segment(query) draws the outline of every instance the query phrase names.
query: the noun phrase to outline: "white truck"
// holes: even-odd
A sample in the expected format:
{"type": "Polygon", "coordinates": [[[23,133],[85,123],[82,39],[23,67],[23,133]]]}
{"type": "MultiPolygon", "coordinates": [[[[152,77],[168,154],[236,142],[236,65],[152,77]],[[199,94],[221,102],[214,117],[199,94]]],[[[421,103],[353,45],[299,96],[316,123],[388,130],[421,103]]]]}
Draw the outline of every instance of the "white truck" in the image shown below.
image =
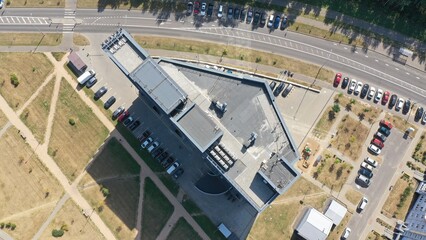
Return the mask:
{"type": "Polygon", "coordinates": [[[92,70],[89,70],[85,72],[80,76],[77,79],[78,83],[81,85],[83,85],[90,79],[97,74],[95,72],[92,68],[92,70]]]}

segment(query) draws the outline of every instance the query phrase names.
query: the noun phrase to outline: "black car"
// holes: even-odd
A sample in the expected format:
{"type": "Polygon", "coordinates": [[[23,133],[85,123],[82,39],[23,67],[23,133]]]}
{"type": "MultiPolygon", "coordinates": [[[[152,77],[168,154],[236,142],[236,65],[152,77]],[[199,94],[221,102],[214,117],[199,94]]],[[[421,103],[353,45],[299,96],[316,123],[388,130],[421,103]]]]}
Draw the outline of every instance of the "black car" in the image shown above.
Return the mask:
{"type": "Polygon", "coordinates": [[[280,29],[283,30],[287,27],[288,21],[288,20],[287,16],[283,16],[281,23],[280,29]]]}
{"type": "Polygon", "coordinates": [[[367,95],[369,89],[369,85],[368,84],[364,84],[361,90],[360,97],[363,98],[367,95]]]}
{"type": "Polygon", "coordinates": [[[391,110],[395,105],[397,101],[398,97],[396,94],[393,94],[390,99],[389,104],[390,105],[388,105],[391,110]]]}
{"type": "Polygon", "coordinates": [[[187,10],[186,14],[189,15],[191,15],[193,10],[193,3],[192,2],[188,2],[187,6],[187,10]]]}
{"type": "Polygon", "coordinates": [[[228,14],[227,15],[228,19],[232,20],[233,16],[233,8],[232,7],[228,7],[228,14]]]}
{"type": "Polygon", "coordinates": [[[154,158],[158,156],[164,152],[164,149],[161,147],[160,147],[156,149],[152,152],[152,155],[154,158]]]}
{"type": "Polygon", "coordinates": [[[359,171],[359,175],[360,174],[366,177],[371,179],[373,176],[372,170],[371,172],[370,170],[363,168],[362,167],[359,171]]]}
{"type": "Polygon", "coordinates": [[[170,156],[170,157],[162,161],[161,160],[161,165],[165,168],[167,168],[168,167],[176,161],[174,157],[172,156],[170,156]]]}
{"type": "Polygon", "coordinates": [[[213,8],[214,8],[213,4],[210,3],[208,6],[207,11],[207,16],[210,17],[212,16],[213,12],[213,8]]]}
{"type": "Polygon", "coordinates": [[[147,139],[151,134],[152,133],[148,130],[146,130],[142,135],[138,137],[138,140],[141,142],[145,141],[145,139],[147,139]]]}
{"type": "Polygon", "coordinates": [[[293,85],[291,84],[289,84],[286,89],[282,92],[282,97],[286,97],[292,90],[293,89],[293,85]]]}
{"type": "Polygon", "coordinates": [[[266,13],[262,13],[261,18],[259,25],[259,26],[263,28],[265,26],[267,18],[267,14],[266,13]]]}
{"type": "Polygon", "coordinates": [[[250,8],[247,13],[246,24],[250,24],[253,18],[253,12],[250,8]]]}
{"type": "Polygon", "coordinates": [[[411,104],[410,100],[407,99],[404,104],[402,112],[403,114],[407,114],[410,109],[411,104]]]}
{"type": "Polygon", "coordinates": [[[246,12],[245,9],[242,9],[240,12],[240,17],[239,15],[240,22],[243,22],[244,21],[246,16],[246,12]]]}
{"type": "Polygon", "coordinates": [[[422,118],[424,111],[423,107],[419,107],[416,112],[414,120],[417,121],[418,121],[422,118]]]}
{"type": "Polygon", "coordinates": [[[99,90],[95,92],[94,96],[94,100],[97,100],[101,98],[108,90],[105,86],[102,86],[99,90]]]}
{"type": "Polygon", "coordinates": [[[180,168],[173,173],[173,178],[177,179],[184,173],[184,169],[182,168],[180,168]]]}
{"type": "Polygon", "coordinates": [[[234,18],[236,21],[239,17],[240,13],[240,9],[239,8],[235,8],[234,11],[234,18]]]}
{"type": "Polygon", "coordinates": [[[169,156],[169,153],[165,151],[163,153],[157,157],[157,159],[160,163],[164,160],[169,156]]]}
{"type": "Polygon", "coordinates": [[[347,77],[343,78],[343,79],[342,83],[341,88],[344,89],[348,86],[349,82],[349,78],[347,77]]]}
{"type": "Polygon", "coordinates": [[[134,130],[140,125],[140,121],[138,120],[136,121],[132,124],[129,126],[129,129],[133,131],[134,130]]]}
{"type": "Polygon", "coordinates": [[[120,106],[120,107],[115,110],[112,115],[112,119],[114,120],[118,118],[125,110],[125,108],[120,106]]]}
{"type": "Polygon", "coordinates": [[[133,121],[134,120],[133,117],[129,117],[127,118],[123,121],[123,125],[126,126],[130,125],[133,121]]]}
{"type": "Polygon", "coordinates": [[[276,82],[274,81],[272,81],[269,86],[270,86],[272,92],[274,90],[276,86],[276,82]]]}
{"type": "Polygon", "coordinates": [[[87,81],[86,86],[88,88],[90,88],[97,83],[97,78],[96,77],[92,77],[91,79],[87,81]]]}
{"type": "Polygon", "coordinates": [[[253,22],[253,26],[257,26],[259,23],[260,17],[260,13],[258,12],[257,11],[254,15],[253,22]]]}
{"type": "Polygon", "coordinates": [[[282,92],[285,86],[285,83],[283,82],[281,82],[278,87],[274,90],[273,94],[275,95],[273,96],[278,96],[281,92],[281,90],[282,92]]]}
{"type": "Polygon", "coordinates": [[[104,108],[107,109],[108,109],[116,102],[116,98],[113,96],[111,96],[104,104],[104,108]]]}

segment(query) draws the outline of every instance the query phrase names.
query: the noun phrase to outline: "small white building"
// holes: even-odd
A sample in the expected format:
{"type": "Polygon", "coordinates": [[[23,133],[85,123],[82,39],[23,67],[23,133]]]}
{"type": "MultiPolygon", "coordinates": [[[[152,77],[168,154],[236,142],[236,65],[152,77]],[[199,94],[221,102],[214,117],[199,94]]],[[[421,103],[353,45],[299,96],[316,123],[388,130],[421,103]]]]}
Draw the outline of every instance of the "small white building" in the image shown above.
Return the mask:
{"type": "Polygon", "coordinates": [[[330,219],[331,219],[334,225],[338,226],[347,213],[347,209],[336,201],[332,200],[328,208],[325,213],[325,217],[326,216],[330,219]]]}
{"type": "Polygon", "coordinates": [[[333,225],[333,221],[320,212],[313,208],[309,208],[304,215],[296,229],[299,236],[307,240],[325,240],[329,234],[333,225]]]}

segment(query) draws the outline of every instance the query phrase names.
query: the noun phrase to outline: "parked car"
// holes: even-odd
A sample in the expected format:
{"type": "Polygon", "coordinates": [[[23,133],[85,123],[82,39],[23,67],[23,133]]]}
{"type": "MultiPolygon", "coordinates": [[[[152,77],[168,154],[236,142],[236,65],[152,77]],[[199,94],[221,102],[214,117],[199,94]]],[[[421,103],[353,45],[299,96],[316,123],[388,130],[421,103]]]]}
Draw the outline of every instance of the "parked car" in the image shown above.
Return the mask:
{"type": "Polygon", "coordinates": [[[375,135],[375,137],[379,139],[383,142],[385,142],[387,138],[384,134],[380,132],[376,132],[375,135]]]}
{"type": "Polygon", "coordinates": [[[342,234],[341,238],[342,240],[346,240],[349,236],[351,232],[351,230],[348,226],[347,229],[346,227],[342,234]]]}
{"type": "Polygon", "coordinates": [[[95,76],[93,77],[86,82],[86,86],[87,88],[91,88],[93,86],[97,83],[97,79],[95,76]]]}
{"type": "Polygon", "coordinates": [[[386,105],[389,100],[390,94],[390,92],[389,91],[385,91],[383,95],[382,101],[382,105],[386,105]]]}
{"type": "Polygon", "coordinates": [[[367,157],[364,159],[364,163],[365,162],[369,164],[375,168],[378,167],[378,162],[374,160],[369,157],[367,157]]]}
{"type": "Polygon", "coordinates": [[[361,212],[362,211],[363,211],[368,203],[368,199],[365,197],[363,197],[358,205],[357,210],[361,212]]]}
{"type": "Polygon", "coordinates": [[[116,98],[113,96],[111,96],[104,104],[104,109],[108,109],[116,102],[116,98]]]}
{"type": "Polygon", "coordinates": [[[147,149],[148,153],[150,153],[156,148],[159,146],[159,142],[156,141],[150,145],[147,149]]]}
{"type": "Polygon", "coordinates": [[[178,171],[177,169],[173,175],[173,178],[177,179],[184,173],[184,169],[183,168],[179,168],[178,171]]]}
{"type": "Polygon", "coordinates": [[[141,142],[145,141],[151,134],[152,133],[148,130],[144,131],[142,135],[138,137],[138,140],[141,142]]]}
{"type": "Polygon", "coordinates": [[[374,138],[371,142],[371,144],[373,144],[380,148],[381,150],[384,146],[384,145],[382,141],[378,138],[374,138]]]}
{"type": "Polygon", "coordinates": [[[417,108],[417,109],[414,119],[416,121],[418,121],[422,118],[424,111],[423,107],[421,107],[417,108]]]}
{"type": "Polygon", "coordinates": [[[162,161],[161,164],[164,168],[167,168],[176,161],[174,157],[173,156],[169,156],[167,159],[162,161]]]}
{"type": "Polygon", "coordinates": [[[97,100],[101,98],[108,90],[105,86],[103,86],[95,92],[94,96],[94,100],[97,100]]]}
{"type": "Polygon", "coordinates": [[[343,78],[343,79],[342,83],[341,88],[344,89],[348,86],[349,80],[349,79],[350,78],[347,77],[343,78]]]}
{"type": "Polygon", "coordinates": [[[360,91],[361,92],[363,85],[363,83],[359,81],[358,83],[357,81],[357,84],[355,88],[354,93],[355,95],[359,95],[360,91]]]}
{"type": "Polygon", "coordinates": [[[376,155],[379,155],[381,153],[381,149],[374,145],[375,144],[370,144],[368,148],[369,151],[376,155]]]}
{"type": "Polygon", "coordinates": [[[187,10],[186,14],[189,15],[191,15],[193,11],[193,3],[192,2],[188,2],[187,5],[187,10]]]}
{"type": "Polygon", "coordinates": [[[240,11],[240,9],[239,8],[235,8],[234,10],[234,14],[233,18],[236,20],[239,19],[240,11]]]}
{"type": "Polygon", "coordinates": [[[284,90],[282,93],[282,97],[286,97],[292,90],[293,89],[293,85],[291,84],[289,84],[284,90]]]}
{"type": "Polygon", "coordinates": [[[153,151],[151,155],[153,155],[151,156],[155,158],[164,152],[164,149],[161,147],[158,148],[153,151]]]}
{"type": "Polygon", "coordinates": [[[270,86],[271,91],[273,91],[275,89],[276,85],[276,81],[272,81],[269,86],[270,86]]]}
{"type": "Polygon", "coordinates": [[[259,12],[255,12],[253,19],[253,23],[252,21],[253,26],[257,26],[259,24],[260,16],[261,16],[259,12]]]}
{"type": "Polygon", "coordinates": [[[274,91],[273,94],[274,92],[274,96],[278,96],[281,92],[281,90],[282,92],[285,86],[285,83],[283,82],[282,81],[274,91]]]}
{"type": "Polygon", "coordinates": [[[262,13],[261,16],[260,20],[259,27],[263,27],[262,28],[265,26],[267,18],[267,14],[266,13],[262,13]]]}
{"type": "Polygon", "coordinates": [[[176,161],[168,168],[167,168],[166,172],[169,174],[173,174],[173,173],[181,164],[177,161],[176,161]]]}
{"type": "Polygon", "coordinates": [[[128,111],[123,112],[118,118],[118,121],[121,122],[127,118],[130,114],[128,111]]]}
{"type": "Polygon", "coordinates": [[[404,100],[403,98],[399,98],[395,107],[396,112],[397,111],[401,110],[403,106],[405,101],[404,100]]]}
{"type": "Polygon", "coordinates": [[[113,120],[117,119],[125,110],[125,108],[121,106],[119,107],[113,112],[112,117],[113,120]]]}
{"type": "Polygon", "coordinates": [[[422,124],[426,124],[426,110],[424,114],[423,113],[422,124]]]}
{"type": "Polygon", "coordinates": [[[218,10],[217,18],[218,16],[218,18],[222,18],[223,14],[223,5],[220,4],[218,10]]]}
{"type": "Polygon", "coordinates": [[[374,101],[375,102],[379,102],[381,99],[383,95],[383,91],[382,89],[378,89],[375,96],[374,101]]]}
{"type": "Polygon", "coordinates": [[[409,99],[407,99],[404,104],[402,112],[403,114],[407,114],[408,113],[410,109],[411,103],[409,99]]]}
{"type": "Polygon", "coordinates": [[[267,25],[268,28],[272,28],[274,21],[274,15],[270,15],[269,18],[267,25]]]}
{"type": "Polygon", "coordinates": [[[232,7],[228,7],[227,18],[230,20],[234,19],[233,18],[233,8],[232,7]]]}
{"type": "Polygon", "coordinates": [[[393,128],[393,124],[392,126],[391,122],[385,120],[381,120],[380,123],[380,125],[385,127],[389,129],[389,130],[393,128]]]}
{"type": "Polygon", "coordinates": [[[130,125],[134,120],[133,117],[129,117],[123,121],[123,125],[126,126],[130,125]]]}
{"type": "Polygon", "coordinates": [[[207,16],[210,17],[211,17],[213,13],[214,5],[211,3],[210,3],[207,8],[207,16]]]}
{"type": "Polygon", "coordinates": [[[390,105],[388,105],[391,110],[395,105],[396,105],[398,97],[396,94],[393,94],[390,99],[389,104],[390,105]]]}
{"type": "Polygon", "coordinates": [[[253,12],[250,8],[247,13],[246,22],[246,24],[250,24],[252,22],[253,18],[253,12]]]}
{"type": "Polygon", "coordinates": [[[132,131],[136,129],[140,124],[140,122],[141,121],[137,120],[131,124],[130,126],[129,124],[129,129],[132,131]]]}
{"type": "Polygon", "coordinates": [[[282,19],[280,29],[283,30],[287,27],[288,21],[288,20],[287,16],[284,15],[282,19]]]}
{"type": "Polygon", "coordinates": [[[372,171],[369,170],[364,168],[362,168],[357,172],[360,174],[370,179],[373,178],[374,174],[373,175],[372,171]]]}
{"type": "Polygon", "coordinates": [[[275,29],[279,29],[278,28],[280,24],[281,17],[277,15],[275,18],[274,23],[273,25],[275,29]]]}
{"type": "Polygon", "coordinates": [[[168,155],[169,157],[169,153],[166,151],[162,152],[164,153],[160,153],[162,154],[158,156],[157,159],[160,163],[164,160],[167,159],[168,155]]]}
{"type": "Polygon", "coordinates": [[[379,128],[379,132],[383,133],[387,138],[391,133],[391,132],[387,127],[383,127],[383,126],[379,128]]]}
{"type": "Polygon", "coordinates": [[[356,180],[359,181],[364,184],[368,187],[370,185],[371,181],[372,180],[364,176],[359,174],[360,175],[358,175],[356,180]]]}
{"type": "Polygon", "coordinates": [[[207,5],[204,1],[201,5],[200,16],[204,16],[203,17],[206,15],[207,5]]]}
{"type": "Polygon", "coordinates": [[[366,94],[367,95],[369,88],[369,84],[364,84],[361,90],[360,96],[361,98],[365,98],[366,94]]]}
{"type": "Polygon", "coordinates": [[[194,12],[193,10],[194,14],[194,15],[198,15],[200,12],[200,3],[197,1],[195,1],[194,4],[194,12]]]}
{"type": "Polygon", "coordinates": [[[354,79],[352,79],[349,86],[348,91],[348,93],[352,93],[355,89],[357,84],[357,81],[354,79]]]}
{"type": "Polygon", "coordinates": [[[373,171],[374,167],[373,169],[373,166],[372,166],[367,163],[363,161],[360,166],[363,168],[367,169],[371,171],[373,171]]]}
{"type": "Polygon", "coordinates": [[[243,7],[243,9],[241,9],[239,18],[240,20],[240,22],[244,22],[244,21],[246,17],[246,11],[243,7]]]}
{"type": "Polygon", "coordinates": [[[142,148],[146,148],[147,146],[153,142],[153,139],[150,137],[146,139],[141,145],[142,148]]]}
{"type": "Polygon", "coordinates": [[[335,87],[337,87],[340,83],[342,76],[342,74],[341,73],[337,73],[335,76],[334,82],[333,85],[335,87]]]}
{"type": "Polygon", "coordinates": [[[376,92],[376,89],[373,87],[371,87],[367,96],[368,101],[369,100],[373,98],[376,92]]]}
{"type": "Polygon", "coordinates": [[[1,10],[4,6],[4,0],[0,0],[0,8],[1,10]]]}

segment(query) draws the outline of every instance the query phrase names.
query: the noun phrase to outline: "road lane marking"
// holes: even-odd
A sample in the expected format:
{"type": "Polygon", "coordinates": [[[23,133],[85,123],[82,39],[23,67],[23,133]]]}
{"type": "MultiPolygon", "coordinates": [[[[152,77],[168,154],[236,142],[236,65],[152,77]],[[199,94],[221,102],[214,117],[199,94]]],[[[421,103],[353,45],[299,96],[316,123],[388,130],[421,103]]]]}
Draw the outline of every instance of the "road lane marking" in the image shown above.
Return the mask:
{"type": "Polygon", "coordinates": [[[395,68],[395,70],[399,71],[399,68],[395,68]]]}
{"type": "Polygon", "coordinates": [[[387,66],[389,66],[389,64],[384,64],[387,66]]]}
{"type": "Polygon", "coordinates": [[[410,75],[410,73],[406,72],[407,75],[410,75]]]}
{"type": "Polygon", "coordinates": [[[375,59],[376,62],[379,62],[379,60],[375,59]]]}

